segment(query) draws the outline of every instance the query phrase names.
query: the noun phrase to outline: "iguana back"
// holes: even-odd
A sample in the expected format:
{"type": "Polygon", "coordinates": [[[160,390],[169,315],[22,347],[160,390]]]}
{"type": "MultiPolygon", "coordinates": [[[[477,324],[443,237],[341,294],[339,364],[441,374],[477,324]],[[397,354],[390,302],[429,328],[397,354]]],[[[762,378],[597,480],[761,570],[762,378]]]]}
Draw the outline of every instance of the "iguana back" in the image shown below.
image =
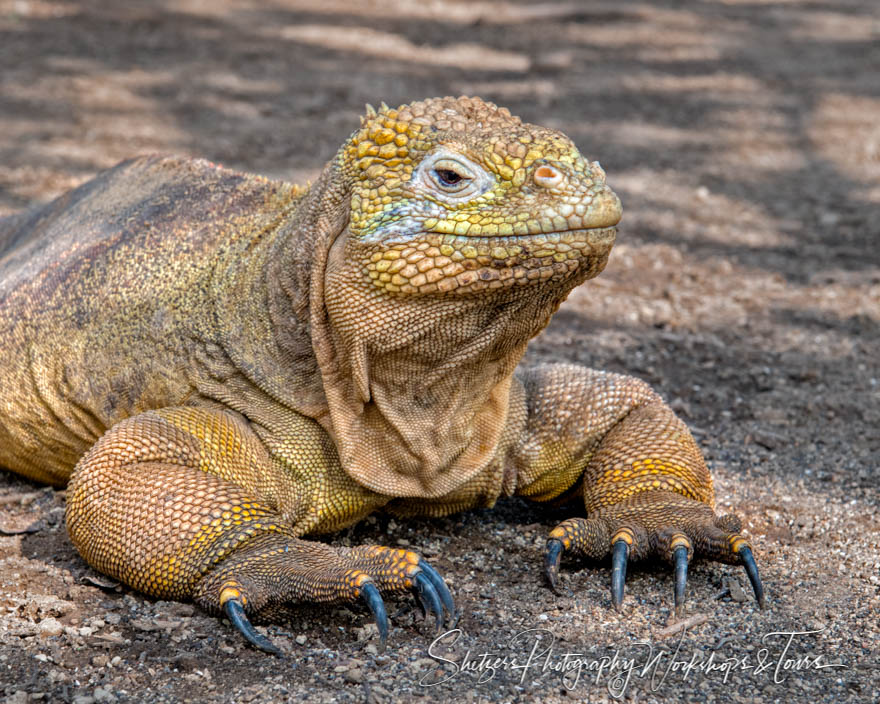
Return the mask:
{"type": "Polygon", "coordinates": [[[203,160],[148,157],[127,161],[46,205],[0,220],[0,465],[42,481],[61,486],[80,457],[114,423],[145,410],[194,402],[193,340],[210,341],[218,335],[211,321],[214,304],[210,281],[223,254],[277,221],[297,201],[295,186],[226,170],[203,160]]]}

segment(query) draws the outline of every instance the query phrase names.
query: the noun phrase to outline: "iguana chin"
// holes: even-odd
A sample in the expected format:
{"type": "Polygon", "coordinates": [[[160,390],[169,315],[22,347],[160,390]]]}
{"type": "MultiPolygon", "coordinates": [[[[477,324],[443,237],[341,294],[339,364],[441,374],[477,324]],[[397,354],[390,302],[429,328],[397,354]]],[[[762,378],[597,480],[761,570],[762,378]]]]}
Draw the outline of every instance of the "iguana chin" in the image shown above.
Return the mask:
{"type": "Polygon", "coordinates": [[[252,643],[271,652],[277,648],[251,627],[248,616],[272,618],[294,603],[364,600],[373,611],[384,644],[388,626],[381,595],[413,590],[441,626],[455,611],[441,576],[413,551],[376,546],[338,548],[301,539],[303,535],[338,530],[381,508],[399,515],[439,515],[493,504],[499,496],[518,494],[540,502],[582,494],[588,517],[567,519],[549,534],[544,570],[555,589],[561,554],[612,559],[612,604],[621,607],[627,560],[657,556],[675,567],[675,606],[682,609],[688,562],[696,555],[745,566],[759,603],[764,596],[752,553],[735,516],[715,517],[712,480],[690,432],[647,384],[633,378],[565,364],[517,367],[525,348],[573,288],[604,269],[622,211],[598,163],[587,161],[560,132],[523,123],[506,110],[476,98],[441,98],[369,112],[313,185],[308,189],[226,170],[204,161],[150,157],[127,161],[41,208],[0,220],[0,465],[36,480],[68,486],[66,520],[71,539],[89,565],[145,593],[165,599],[191,599],[209,612],[224,612],[252,643]]]}

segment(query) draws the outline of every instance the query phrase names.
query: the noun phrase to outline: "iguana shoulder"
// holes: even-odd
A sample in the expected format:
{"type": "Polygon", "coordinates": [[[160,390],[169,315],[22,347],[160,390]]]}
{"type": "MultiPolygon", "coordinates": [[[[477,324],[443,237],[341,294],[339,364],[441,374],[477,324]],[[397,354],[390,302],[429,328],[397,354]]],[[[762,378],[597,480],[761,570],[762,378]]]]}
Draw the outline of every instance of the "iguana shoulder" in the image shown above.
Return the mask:
{"type": "Polygon", "coordinates": [[[192,377],[180,372],[191,365],[197,339],[200,345],[216,340],[212,280],[219,260],[235,247],[244,248],[286,216],[303,194],[296,186],[227,170],[203,160],[154,156],[128,160],[48,204],[0,222],[0,347],[4,360],[0,391],[5,406],[0,423],[0,464],[46,482],[62,484],[80,456],[109,426],[142,410],[180,403],[194,394],[192,377]]]}

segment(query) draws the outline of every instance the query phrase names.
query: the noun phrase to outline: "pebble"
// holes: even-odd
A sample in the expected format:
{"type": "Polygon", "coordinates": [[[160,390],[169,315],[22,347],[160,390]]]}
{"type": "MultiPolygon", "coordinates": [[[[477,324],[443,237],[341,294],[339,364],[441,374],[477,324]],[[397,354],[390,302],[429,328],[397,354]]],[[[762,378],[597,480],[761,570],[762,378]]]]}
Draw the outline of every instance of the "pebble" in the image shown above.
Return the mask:
{"type": "Polygon", "coordinates": [[[46,637],[57,636],[64,632],[64,627],[56,618],[48,618],[41,621],[38,625],[38,630],[40,635],[46,637]]]}
{"type": "Polygon", "coordinates": [[[732,600],[741,603],[747,601],[748,597],[742,588],[737,578],[733,577],[728,577],[727,584],[730,594],[732,600]]]}
{"type": "Polygon", "coordinates": [[[93,692],[94,701],[98,704],[112,704],[117,701],[116,695],[108,689],[103,687],[97,687],[93,692]]]}
{"type": "Polygon", "coordinates": [[[364,674],[362,669],[357,668],[348,670],[345,674],[345,679],[349,681],[354,683],[358,683],[362,682],[364,678],[364,674]]]}

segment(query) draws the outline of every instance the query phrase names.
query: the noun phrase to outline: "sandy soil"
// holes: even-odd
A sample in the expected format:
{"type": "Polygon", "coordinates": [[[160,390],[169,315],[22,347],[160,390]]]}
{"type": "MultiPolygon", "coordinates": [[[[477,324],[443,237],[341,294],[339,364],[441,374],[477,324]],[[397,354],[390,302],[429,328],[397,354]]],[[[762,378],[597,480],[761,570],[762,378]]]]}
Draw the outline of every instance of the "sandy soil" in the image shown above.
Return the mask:
{"type": "Polygon", "coordinates": [[[636,374],[655,385],[694,429],[712,466],[720,507],[743,515],[768,591],[768,608],[758,611],[739,568],[702,562],[690,569],[688,615],[695,622],[681,641],[668,631],[673,578],[662,563],[631,567],[623,613],[610,609],[608,564],[568,565],[563,580],[574,596],[557,598],[544,586],[540,566],[544,535],[564,515],[516,501],[449,519],[400,522],[381,515],[330,539],[338,543],[376,542],[414,546],[446,574],[461,609],[461,638],[446,655],[456,667],[428,657],[431,632],[405,600],[392,605],[390,648],[379,656],[367,614],[346,608],[306,610],[267,632],[287,655],[279,660],[247,647],[229,625],[184,605],[151,601],[105,580],[85,566],[65,537],[62,494],[5,473],[0,476],[0,695],[8,702],[193,702],[513,700],[666,702],[872,702],[880,700],[880,520],[877,515],[880,444],[880,18],[874,0],[676,0],[573,3],[300,0],[202,0],[126,3],[0,0],[0,213],[51,198],[123,158],[145,152],[179,152],[294,181],[313,177],[355,125],[365,102],[394,104],[432,95],[473,93],[506,105],[527,120],[561,128],[605,168],[626,209],[618,246],[603,277],[576,290],[528,354],[529,360],[562,360],[636,374]],[[522,669],[536,637],[533,628],[553,635],[553,650],[522,669]],[[493,671],[461,668],[467,650],[475,667],[486,653],[509,658],[493,671]],[[582,653],[581,670],[561,671],[565,652],[582,653]],[[662,654],[652,671],[642,671],[649,646],[662,654]],[[731,669],[684,669],[674,662],[706,663],[731,669]],[[616,669],[589,670],[617,653],[616,669]],[[625,657],[637,658],[631,673],[620,667],[625,657]]]}

